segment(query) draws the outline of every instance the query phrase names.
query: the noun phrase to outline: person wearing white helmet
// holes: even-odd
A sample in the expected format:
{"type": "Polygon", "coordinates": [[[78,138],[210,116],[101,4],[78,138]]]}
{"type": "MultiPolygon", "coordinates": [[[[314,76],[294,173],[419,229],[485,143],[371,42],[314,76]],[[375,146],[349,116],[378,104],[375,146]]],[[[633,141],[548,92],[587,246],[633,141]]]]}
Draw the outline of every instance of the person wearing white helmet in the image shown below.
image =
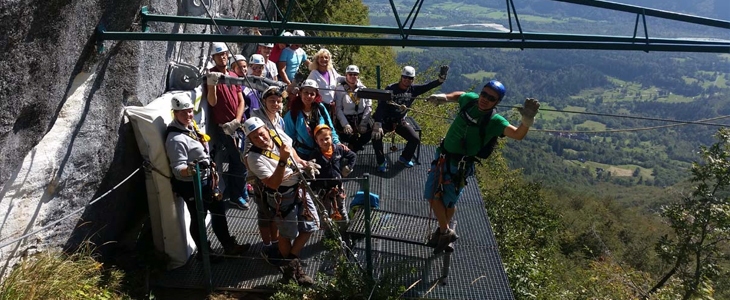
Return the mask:
{"type": "Polygon", "coordinates": [[[412,159],[418,146],[420,143],[420,139],[409,123],[405,121],[407,111],[417,97],[441,85],[446,79],[449,67],[444,65],[440,67],[439,77],[437,79],[425,84],[419,85],[413,85],[416,74],[415,69],[410,66],[405,66],[402,70],[401,76],[399,82],[391,84],[384,89],[391,90],[393,94],[392,102],[378,106],[373,116],[375,122],[373,128],[372,140],[379,172],[385,172],[387,168],[387,163],[384,155],[382,138],[384,134],[393,131],[397,134],[406,139],[407,143],[398,161],[398,162],[408,169],[414,166],[412,159]]]}
{"type": "MultiPolygon", "coordinates": [[[[321,102],[321,96],[319,95],[317,83],[314,80],[308,79],[301,84],[298,95],[290,103],[290,108],[284,117],[285,127],[285,131],[294,141],[293,145],[298,154],[302,157],[309,157],[310,153],[318,147],[312,134],[316,126],[320,124],[327,124],[330,128],[334,128],[332,120],[326,108],[321,102]]],[[[340,144],[339,138],[336,132],[332,132],[333,144],[340,144]]]]}
{"type": "MultiPolygon", "coordinates": [[[[207,142],[209,137],[200,131],[193,118],[194,114],[194,106],[189,96],[176,95],[170,100],[174,117],[173,121],[168,125],[165,136],[165,145],[166,153],[169,159],[173,175],[171,182],[172,188],[177,198],[181,198],[185,203],[191,218],[190,233],[198,249],[197,259],[202,259],[201,247],[210,247],[206,244],[202,244],[199,236],[198,223],[198,215],[194,195],[193,180],[196,164],[199,166],[204,210],[211,212],[211,222],[214,233],[223,246],[225,255],[239,255],[245,253],[251,245],[239,245],[230,234],[225,213],[225,205],[219,197],[216,171],[208,153],[207,142]]],[[[211,260],[219,260],[223,257],[211,253],[211,260]]]]}
{"type": "Polygon", "coordinates": [[[235,132],[244,119],[245,101],[241,87],[237,85],[218,84],[218,80],[223,74],[233,77],[238,77],[237,73],[227,69],[229,50],[225,43],[213,42],[211,53],[215,66],[209,70],[207,77],[207,83],[204,88],[206,92],[208,104],[210,105],[212,122],[213,152],[218,155],[213,155],[218,162],[227,162],[229,166],[228,172],[223,177],[225,185],[224,198],[228,198],[234,206],[243,209],[248,209],[248,192],[246,188],[245,181],[240,179],[246,177],[246,170],[237,150],[235,132]]]}
{"type": "MultiPolygon", "coordinates": [[[[302,250],[308,241],[312,233],[319,229],[319,220],[317,210],[309,193],[300,193],[298,188],[300,179],[295,172],[296,168],[292,164],[296,163],[301,168],[308,172],[314,172],[317,166],[312,163],[301,160],[288,142],[292,141],[282,132],[277,132],[269,129],[262,120],[256,117],[252,117],[243,124],[243,129],[246,136],[253,144],[247,154],[246,160],[251,172],[261,181],[264,186],[263,197],[269,209],[273,212],[273,218],[279,231],[278,242],[279,253],[284,259],[278,261],[284,272],[284,280],[293,280],[302,285],[312,285],[314,282],[312,278],[304,273],[299,256],[302,250]]],[[[273,263],[272,259],[266,258],[268,262],[273,263]]]]}
{"type": "MultiPolygon", "coordinates": [[[[246,58],[242,55],[238,54],[233,56],[233,61],[231,64],[231,66],[233,70],[239,77],[243,77],[247,76],[247,63],[246,58]]],[[[245,97],[245,92],[244,95],[245,97]]]]}
{"type": "Polygon", "coordinates": [[[322,48],[313,56],[313,60],[311,64],[309,64],[310,73],[308,79],[316,81],[319,87],[319,93],[322,99],[322,103],[326,106],[331,116],[334,116],[335,107],[334,94],[339,81],[345,80],[335,69],[332,63],[332,56],[329,50],[322,48]]]}
{"type": "Polygon", "coordinates": [[[262,76],[269,79],[277,81],[278,79],[278,71],[277,64],[269,59],[272,50],[275,44],[272,43],[260,43],[258,46],[258,51],[263,57],[265,62],[262,76]]]}
{"type": "MultiPolygon", "coordinates": [[[[299,68],[303,63],[307,67],[309,66],[310,62],[305,51],[301,48],[302,44],[296,44],[292,43],[290,46],[282,50],[278,63],[279,74],[281,81],[291,85],[299,68]]],[[[305,33],[301,30],[295,30],[293,34],[294,37],[304,37],[305,33]]]]}
{"type": "Polygon", "coordinates": [[[356,152],[362,150],[364,145],[371,139],[372,131],[372,120],[371,116],[372,108],[372,100],[358,97],[355,90],[366,87],[361,81],[359,77],[360,73],[358,66],[351,65],[346,68],[346,81],[336,87],[335,97],[336,107],[336,121],[341,125],[342,131],[340,135],[341,140],[347,143],[349,148],[356,152]]]}
{"type": "Polygon", "coordinates": [[[249,64],[250,62],[250,67],[248,68],[252,71],[248,75],[255,76],[264,77],[263,72],[264,74],[264,68],[266,63],[264,58],[263,55],[259,54],[254,54],[250,57],[249,64]]]}

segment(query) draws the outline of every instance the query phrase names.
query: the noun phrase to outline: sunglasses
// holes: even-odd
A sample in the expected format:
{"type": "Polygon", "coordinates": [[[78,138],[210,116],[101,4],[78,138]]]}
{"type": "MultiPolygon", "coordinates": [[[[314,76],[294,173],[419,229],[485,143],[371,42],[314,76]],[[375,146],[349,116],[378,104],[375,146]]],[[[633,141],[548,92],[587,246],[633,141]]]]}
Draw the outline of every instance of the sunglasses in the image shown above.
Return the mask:
{"type": "Polygon", "coordinates": [[[260,70],[264,68],[264,66],[262,65],[254,65],[250,67],[251,69],[256,70],[260,70]]]}
{"type": "Polygon", "coordinates": [[[360,75],[356,73],[349,73],[346,75],[351,76],[353,76],[356,77],[360,75]]]}
{"type": "Polygon", "coordinates": [[[486,99],[491,102],[497,102],[499,99],[488,93],[484,91],[483,90],[480,94],[480,96],[486,99]]]}
{"type": "Polygon", "coordinates": [[[409,80],[414,80],[414,77],[402,76],[401,77],[401,78],[409,80]]]}

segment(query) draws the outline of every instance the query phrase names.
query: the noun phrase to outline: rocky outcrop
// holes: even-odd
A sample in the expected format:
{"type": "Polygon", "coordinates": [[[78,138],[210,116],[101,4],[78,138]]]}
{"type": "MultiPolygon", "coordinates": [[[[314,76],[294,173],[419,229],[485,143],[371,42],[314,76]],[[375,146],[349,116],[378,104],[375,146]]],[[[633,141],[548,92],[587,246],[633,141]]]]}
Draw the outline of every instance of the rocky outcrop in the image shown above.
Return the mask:
{"type": "MultiPolygon", "coordinates": [[[[112,253],[120,249],[119,244],[106,242],[124,240],[124,236],[134,236],[145,220],[147,208],[143,172],[139,172],[95,204],[87,206],[89,201],[102,195],[140,167],[142,163],[131,129],[122,118],[122,107],[129,105],[143,105],[165,92],[165,78],[168,62],[175,61],[198,65],[207,58],[208,43],[120,41],[104,41],[104,52],[97,51],[94,31],[99,24],[111,31],[139,31],[139,10],[147,4],[151,13],[175,15],[198,14],[205,12],[192,5],[201,1],[139,0],[49,0],[12,1],[0,3],[0,67],[0,134],[0,247],[0,275],[14,258],[33,249],[62,246],[73,249],[84,239],[92,240],[102,253],[112,253]],[[20,243],[7,244],[45,226],[50,226],[20,243]],[[76,209],[82,212],[70,216],[76,209]]],[[[259,1],[243,0],[212,1],[211,13],[224,17],[248,18],[261,10],[259,1]]],[[[176,32],[209,33],[211,28],[201,25],[149,23],[152,32],[176,32]]],[[[239,28],[227,28],[228,33],[236,34],[239,28]]]]}

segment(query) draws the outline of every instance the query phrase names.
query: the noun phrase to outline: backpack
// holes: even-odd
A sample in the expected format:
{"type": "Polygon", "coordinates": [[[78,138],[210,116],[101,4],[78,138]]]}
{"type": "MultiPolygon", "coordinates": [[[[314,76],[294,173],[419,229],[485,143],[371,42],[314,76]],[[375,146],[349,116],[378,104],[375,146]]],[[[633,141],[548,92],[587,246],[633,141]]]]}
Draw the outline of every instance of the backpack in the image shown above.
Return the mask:
{"type": "MultiPolygon", "coordinates": [[[[496,108],[491,109],[491,113],[487,115],[483,116],[478,120],[472,119],[466,112],[475,105],[476,105],[477,101],[470,101],[460,110],[459,114],[466,122],[468,126],[478,126],[480,133],[480,140],[482,144],[486,134],[486,126],[495,114],[497,113],[496,108]]],[[[476,155],[477,158],[481,159],[485,159],[489,157],[492,153],[494,149],[498,142],[498,138],[505,135],[501,135],[499,136],[494,136],[480,149],[476,155]]]]}

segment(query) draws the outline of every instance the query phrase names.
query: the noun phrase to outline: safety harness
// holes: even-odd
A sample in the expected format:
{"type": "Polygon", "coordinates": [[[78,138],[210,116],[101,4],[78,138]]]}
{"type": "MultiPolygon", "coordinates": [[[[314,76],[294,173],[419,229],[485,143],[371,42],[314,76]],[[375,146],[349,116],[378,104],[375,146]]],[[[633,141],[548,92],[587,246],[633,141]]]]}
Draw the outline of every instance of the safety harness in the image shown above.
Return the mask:
{"type": "MultiPolygon", "coordinates": [[[[327,122],[328,118],[324,117],[327,112],[325,107],[319,103],[317,103],[313,106],[316,106],[316,109],[312,109],[311,115],[308,119],[307,125],[308,127],[308,132],[312,133],[317,125],[319,125],[319,117],[323,118],[325,123],[332,128],[334,128],[333,124],[327,122]]],[[[310,146],[303,142],[299,141],[297,131],[295,127],[294,131],[293,142],[293,148],[302,148],[308,151],[316,150],[316,148],[310,146]]],[[[297,118],[296,114],[291,114],[291,117],[294,124],[296,124],[297,118]]],[[[302,114],[304,113],[302,110],[302,114]]]]}
{"type": "MultiPolygon", "coordinates": [[[[179,128],[175,126],[167,126],[165,133],[165,137],[174,132],[176,133],[180,133],[191,138],[199,142],[203,145],[204,152],[209,156],[210,162],[208,163],[200,161],[199,166],[203,174],[208,173],[211,178],[212,200],[222,200],[222,194],[218,188],[219,178],[216,170],[216,166],[213,161],[213,157],[209,154],[208,148],[206,144],[210,138],[205,134],[201,132],[193,119],[192,123],[194,130],[187,130],[179,128]]],[[[189,182],[185,182],[178,180],[173,175],[170,179],[174,191],[180,191],[180,185],[189,184],[189,182]]],[[[205,180],[207,176],[201,176],[201,180],[205,180]]]]}
{"type": "MultiPolygon", "coordinates": [[[[303,202],[301,199],[306,196],[306,188],[301,183],[295,187],[287,186],[274,189],[264,185],[263,195],[274,200],[275,208],[268,205],[270,210],[273,208],[274,215],[283,219],[296,207],[301,207],[303,202]],[[293,203],[284,209],[282,209],[282,203],[285,200],[293,200],[293,203]]],[[[269,150],[262,149],[254,145],[248,150],[257,153],[276,161],[280,161],[280,156],[269,150]]],[[[276,147],[280,149],[283,145],[281,138],[274,129],[269,129],[269,133],[276,147]]],[[[313,220],[313,216],[307,207],[302,215],[309,221],[313,220]]],[[[295,169],[291,160],[287,160],[287,168],[295,169]]]]}
{"type": "MultiPolygon", "coordinates": [[[[434,196],[440,198],[443,196],[444,186],[453,183],[456,194],[467,184],[467,166],[474,163],[479,163],[479,159],[488,157],[492,152],[498,140],[498,136],[495,136],[485,145],[480,150],[478,154],[474,156],[470,156],[453,153],[449,153],[446,149],[443,138],[438,148],[440,156],[432,162],[438,172],[438,183],[435,187],[435,191],[434,196]],[[457,172],[451,173],[451,162],[457,161],[457,172]],[[449,179],[444,178],[445,172],[449,175],[449,179]]],[[[478,126],[480,133],[480,144],[483,144],[486,134],[486,128],[489,122],[496,113],[496,108],[491,109],[490,112],[477,119],[473,118],[468,114],[468,110],[475,106],[478,101],[470,101],[460,110],[459,115],[467,123],[460,141],[461,149],[467,149],[467,139],[466,132],[469,127],[478,126]]]]}

